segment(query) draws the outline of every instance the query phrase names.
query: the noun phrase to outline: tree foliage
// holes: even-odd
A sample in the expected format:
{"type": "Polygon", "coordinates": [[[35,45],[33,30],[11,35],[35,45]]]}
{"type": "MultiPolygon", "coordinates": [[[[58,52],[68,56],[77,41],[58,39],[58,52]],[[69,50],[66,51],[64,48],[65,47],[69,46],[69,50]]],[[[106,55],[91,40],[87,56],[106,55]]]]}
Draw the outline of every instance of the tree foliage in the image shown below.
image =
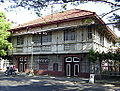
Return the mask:
{"type": "MultiPolygon", "coordinates": [[[[111,6],[112,10],[108,12],[103,13],[101,17],[103,17],[111,13],[115,13],[113,12],[120,10],[120,0],[112,0],[114,1],[106,0],[0,0],[0,4],[5,3],[7,1],[11,3],[12,3],[14,4],[10,4],[7,8],[4,9],[9,10],[7,9],[13,10],[15,8],[20,7],[24,7],[26,9],[30,10],[34,10],[37,15],[40,16],[41,16],[41,12],[40,14],[41,9],[44,9],[42,8],[49,6],[47,5],[61,4],[62,9],[66,9],[64,10],[68,9],[65,7],[69,4],[76,5],[76,6],[81,4],[82,3],[86,3],[92,1],[92,2],[96,2],[96,5],[98,1],[99,2],[106,4],[109,4],[111,6]]],[[[116,24],[115,22],[114,26],[120,29],[120,18],[119,18],[120,16],[116,14],[113,14],[113,15],[110,19],[114,21],[115,20],[116,24]]]]}
{"type": "MultiPolygon", "coordinates": [[[[48,6],[48,5],[59,4],[65,4],[63,6],[65,9],[66,4],[71,3],[73,5],[79,5],[81,3],[85,3],[90,1],[97,2],[106,3],[110,5],[112,7],[114,7],[112,11],[108,12],[109,13],[113,12],[117,10],[120,10],[120,6],[119,2],[118,4],[119,0],[113,0],[116,2],[114,3],[113,1],[109,2],[109,0],[87,0],[89,1],[83,0],[0,0],[1,3],[6,3],[4,2],[9,1],[11,3],[15,3],[11,5],[7,8],[11,8],[22,7],[29,9],[27,10],[34,9],[35,11],[35,12],[39,13],[42,8],[48,6]]],[[[103,16],[104,17],[107,13],[104,13],[103,16]]]]}
{"type": "Polygon", "coordinates": [[[11,25],[6,19],[6,17],[4,13],[0,12],[0,56],[4,56],[7,55],[8,50],[12,49],[12,44],[9,42],[8,41],[9,35],[10,37],[10,32],[8,32],[8,29],[10,29],[10,25],[11,25]]]}
{"type": "Polygon", "coordinates": [[[94,63],[97,61],[97,56],[99,56],[95,54],[98,54],[92,49],[90,50],[89,51],[88,57],[89,61],[90,61],[94,63]]]}
{"type": "Polygon", "coordinates": [[[112,20],[111,18],[110,21],[119,23],[114,25],[114,26],[120,29],[120,15],[114,13],[112,17],[111,15],[112,20]]]}
{"type": "Polygon", "coordinates": [[[90,61],[94,63],[98,60],[100,61],[105,60],[112,60],[120,62],[120,51],[116,51],[115,53],[111,52],[105,53],[104,52],[100,53],[98,51],[96,52],[92,49],[90,50],[89,51],[88,57],[89,61],[90,61]]]}

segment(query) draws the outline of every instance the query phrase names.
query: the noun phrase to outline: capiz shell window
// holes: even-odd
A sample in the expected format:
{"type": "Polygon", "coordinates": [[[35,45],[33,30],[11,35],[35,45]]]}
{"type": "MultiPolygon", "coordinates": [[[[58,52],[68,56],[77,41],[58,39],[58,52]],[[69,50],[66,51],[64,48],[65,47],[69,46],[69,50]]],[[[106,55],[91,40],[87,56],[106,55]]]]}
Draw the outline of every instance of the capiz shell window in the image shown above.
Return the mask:
{"type": "Polygon", "coordinates": [[[65,30],[64,33],[64,41],[75,40],[76,38],[76,34],[75,30],[65,30]]]}
{"type": "Polygon", "coordinates": [[[87,28],[88,32],[88,39],[92,39],[92,26],[88,26],[87,28]]]}
{"type": "Polygon", "coordinates": [[[42,42],[52,42],[52,32],[47,32],[47,33],[42,35],[42,42]]]}
{"type": "Polygon", "coordinates": [[[33,36],[32,41],[35,43],[41,43],[41,35],[36,34],[34,35],[33,36]]]}
{"type": "Polygon", "coordinates": [[[42,45],[42,42],[52,42],[52,32],[46,32],[45,34],[41,33],[43,34],[34,34],[32,40],[34,43],[41,43],[42,45]]]}

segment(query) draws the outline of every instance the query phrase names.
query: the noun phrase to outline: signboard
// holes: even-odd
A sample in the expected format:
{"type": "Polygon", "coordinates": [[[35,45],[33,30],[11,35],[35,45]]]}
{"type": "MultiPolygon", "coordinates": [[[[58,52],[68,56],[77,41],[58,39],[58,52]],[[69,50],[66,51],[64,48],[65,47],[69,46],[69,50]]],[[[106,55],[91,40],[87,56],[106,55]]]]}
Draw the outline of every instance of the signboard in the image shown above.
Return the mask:
{"type": "Polygon", "coordinates": [[[95,74],[90,74],[89,83],[90,83],[94,84],[95,82],[95,74]]]}

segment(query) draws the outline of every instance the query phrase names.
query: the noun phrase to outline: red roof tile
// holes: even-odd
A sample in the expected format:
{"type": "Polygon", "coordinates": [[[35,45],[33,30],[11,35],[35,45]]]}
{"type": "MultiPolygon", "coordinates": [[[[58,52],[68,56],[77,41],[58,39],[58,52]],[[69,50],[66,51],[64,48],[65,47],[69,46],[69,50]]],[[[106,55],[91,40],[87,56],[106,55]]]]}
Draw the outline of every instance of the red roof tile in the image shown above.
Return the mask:
{"type": "Polygon", "coordinates": [[[47,16],[41,17],[32,21],[28,22],[16,27],[15,28],[27,26],[37,24],[43,24],[51,22],[56,22],[54,21],[58,22],[56,21],[62,21],[76,18],[83,17],[91,15],[95,14],[94,13],[94,12],[83,10],[77,9],[74,9],[66,11],[53,14],[47,16]]]}
{"type": "MultiPolygon", "coordinates": [[[[93,12],[85,10],[75,9],[70,10],[66,11],[53,14],[47,16],[41,17],[32,21],[25,23],[19,26],[17,26],[11,29],[10,31],[19,30],[26,28],[29,28],[27,27],[31,28],[45,25],[50,24],[61,22],[68,21],[72,20],[85,18],[89,17],[94,16],[103,24],[106,24],[101,20],[102,19],[98,17],[100,16],[97,16],[95,12],[93,12]]],[[[118,37],[113,33],[114,32],[109,29],[109,28],[105,27],[108,29],[108,33],[109,32],[116,38],[118,37]]]]}

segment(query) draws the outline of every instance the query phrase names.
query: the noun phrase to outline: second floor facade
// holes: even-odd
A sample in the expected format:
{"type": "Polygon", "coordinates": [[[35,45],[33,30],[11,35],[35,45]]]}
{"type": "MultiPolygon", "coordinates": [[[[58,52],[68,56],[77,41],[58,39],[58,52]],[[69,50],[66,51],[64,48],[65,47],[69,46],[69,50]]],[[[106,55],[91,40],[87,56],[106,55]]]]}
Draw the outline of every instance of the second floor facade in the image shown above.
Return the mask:
{"type": "Polygon", "coordinates": [[[117,38],[111,30],[109,30],[109,28],[105,26],[96,26],[93,24],[99,24],[100,22],[100,21],[92,16],[93,17],[89,17],[82,19],[77,19],[70,21],[57,23],[53,24],[49,24],[41,27],[42,26],[34,27],[35,28],[26,27],[26,28],[21,30],[13,31],[11,39],[12,44],[13,42],[14,51],[13,49],[13,54],[32,54],[30,53],[39,54],[57,54],[76,53],[85,53],[89,51],[90,49],[94,49],[96,51],[102,52],[102,51],[106,52],[109,51],[114,44],[114,43],[117,38]],[[92,19],[91,20],[90,22],[84,22],[88,19],[92,19]]]}

